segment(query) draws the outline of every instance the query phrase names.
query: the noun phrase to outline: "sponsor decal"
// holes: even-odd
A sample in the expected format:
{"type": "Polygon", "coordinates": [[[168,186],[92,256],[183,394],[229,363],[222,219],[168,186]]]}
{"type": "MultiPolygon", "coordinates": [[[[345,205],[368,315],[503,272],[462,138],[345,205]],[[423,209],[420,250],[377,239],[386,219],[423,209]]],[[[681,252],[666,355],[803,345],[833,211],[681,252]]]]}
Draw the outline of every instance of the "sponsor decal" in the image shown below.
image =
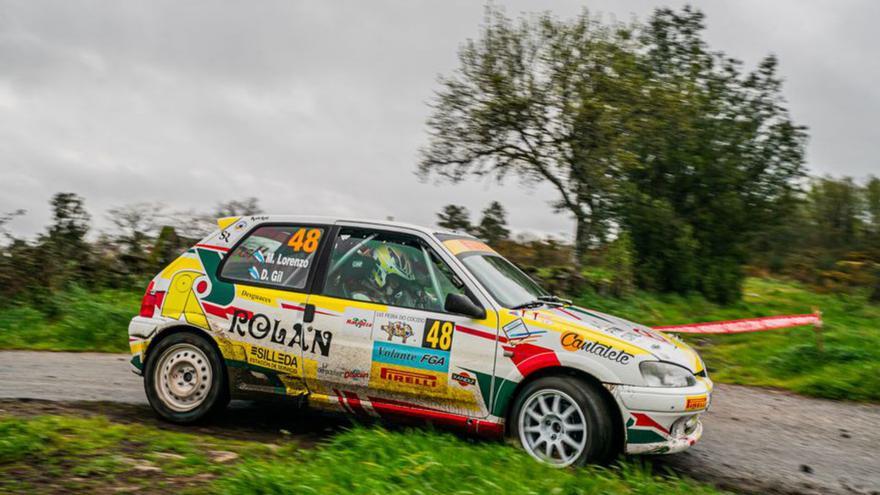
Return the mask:
{"type": "Polygon", "coordinates": [[[611,346],[599,343],[585,338],[576,332],[565,332],[561,337],[560,341],[562,346],[565,350],[573,352],[577,351],[581,351],[599,356],[614,362],[627,365],[634,356],[624,351],[616,349],[611,346]]]}
{"type": "Polygon", "coordinates": [[[418,346],[421,341],[422,336],[420,333],[425,324],[426,318],[411,315],[392,312],[375,312],[373,318],[368,317],[368,319],[372,319],[374,327],[380,330],[372,332],[372,338],[375,340],[396,341],[418,346]]]}
{"type": "Polygon", "coordinates": [[[255,293],[244,288],[241,293],[242,297],[256,302],[265,304],[270,305],[272,304],[272,299],[268,297],[255,293]]]}
{"type": "Polygon", "coordinates": [[[510,344],[514,346],[518,344],[531,342],[535,340],[540,336],[546,334],[547,330],[535,329],[529,328],[525,323],[522,318],[517,318],[517,319],[503,326],[502,329],[507,337],[510,344]]]}
{"type": "Polygon", "coordinates": [[[422,347],[445,351],[449,351],[451,347],[454,333],[455,324],[451,321],[447,321],[432,319],[426,319],[423,334],[422,347]]]}
{"type": "Polygon", "coordinates": [[[704,409],[707,404],[707,395],[701,395],[699,396],[690,396],[686,398],[686,409],[687,411],[704,409]]]}
{"type": "Polygon", "coordinates": [[[292,329],[287,329],[281,326],[280,320],[272,319],[265,314],[248,312],[237,308],[233,313],[228,333],[235,333],[243,337],[247,335],[256,340],[267,340],[272,343],[283,345],[290,348],[298,346],[305,352],[317,353],[326,357],[330,352],[333,334],[329,331],[316,329],[311,326],[304,328],[298,323],[293,325],[292,329]]]}
{"type": "Polygon", "coordinates": [[[449,356],[448,352],[409,346],[392,342],[380,341],[375,341],[373,349],[372,358],[373,362],[397,365],[423,369],[433,371],[448,372],[449,362],[449,356]]]}
{"type": "Polygon", "coordinates": [[[453,372],[451,376],[451,379],[459,384],[460,386],[465,387],[476,385],[477,382],[475,377],[472,377],[469,373],[465,372],[457,373],[453,372]]]}
{"type": "Polygon", "coordinates": [[[342,380],[360,382],[369,378],[369,370],[362,370],[357,368],[351,369],[344,369],[331,368],[328,363],[324,362],[316,369],[317,375],[320,376],[332,378],[338,380],[342,380]]]}
{"type": "Polygon", "coordinates": [[[391,368],[382,367],[380,373],[381,379],[403,384],[434,388],[438,386],[438,377],[430,374],[414,372],[391,368]]]}
{"type": "Polygon", "coordinates": [[[411,326],[405,323],[398,321],[393,321],[383,325],[380,327],[387,335],[387,340],[392,341],[394,337],[400,337],[403,343],[406,343],[407,339],[413,336],[414,333],[411,326]]]}
{"type": "Polygon", "coordinates": [[[294,355],[271,349],[255,346],[251,346],[247,362],[268,368],[283,371],[295,370],[297,367],[297,359],[294,355]]]}
{"type": "Polygon", "coordinates": [[[364,318],[352,317],[347,319],[345,323],[356,328],[370,328],[374,325],[371,322],[364,318]]]}
{"type": "Polygon", "coordinates": [[[286,256],[271,252],[266,255],[265,260],[266,264],[272,264],[278,266],[284,266],[298,268],[309,268],[309,259],[305,258],[299,258],[292,256],[286,256]]]}

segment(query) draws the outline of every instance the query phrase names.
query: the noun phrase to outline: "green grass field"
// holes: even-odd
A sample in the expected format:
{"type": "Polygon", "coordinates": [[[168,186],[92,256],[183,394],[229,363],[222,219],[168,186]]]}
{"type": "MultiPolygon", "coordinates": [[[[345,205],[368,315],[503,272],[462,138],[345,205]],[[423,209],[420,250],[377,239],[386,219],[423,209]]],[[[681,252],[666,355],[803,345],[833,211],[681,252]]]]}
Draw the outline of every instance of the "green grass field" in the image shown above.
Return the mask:
{"type": "Polygon", "coordinates": [[[90,292],[76,288],[67,292],[51,295],[42,306],[14,305],[0,310],[0,349],[18,349],[70,351],[126,352],[129,348],[127,330],[130,319],[138,313],[142,294],[129,291],[113,290],[90,292]]]}
{"type": "Polygon", "coordinates": [[[820,294],[794,283],[768,279],[750,278],[746,282],[744,299],[736,305],[721,307],[695,296],[660,295],[642,292],[620,299],[586,294],[576,300],[578,304],[650,325],[662,325],[788,314],[810,313],[817,307],[823,312],[824,326],[822,333],[825,351],[820,352],[815,332],[811,326],[744,334],[707,336],[688,335],[683,338],[697,347],[708,367],[713,379],[720,382],[785,388],[799,393],[818,397],[862,401],[880,401],[880,306],[869,304],[866,293],[838,294],[820,294]]]}
{"type": "Polygon", "coordinates": [[[334,436],[329,442],[314,449],[301,449],[291,442],[278,444],[222,439],[206,435],[171,432],[147,426],[113,423],[103,416],[83,418],[56,415],[27,418],[0,416],[0,493],[117,492],[149,491],[175,493],[229,493],[262,495],[287,493],[422,494],[666,494],[697,495],[722,493],[707,485],[670,476],[656,476],[643,464],[624,464],[609,468],[594,467],[560,470],[538,463],[519,450],[501,443],[468,441],[452,435],[420,429],[392,432],[379,428],[356,428],[334,436]]]}
{"type": "MultiPolygon", "coordinates": [[[[575,301],[581,305],[651,325],[674,324],[787,314],[810,313],[815,306],[823,311],[825,322],[823,333],[824,351],[819,350],[812,327],[776,330],[749,334],[709,336],[686,336],[687,340],[698,347],[715,381],[740,384],[781,387],[811,396],[862,401],[880,401],[880,306],[869,304],[865,293],[835,294],[820,294],[798,284],[769,279],[749,278],[746,283],[744,300],[734,305],[723,307],[713,304],[698,296],[663,295],[641,292],[621,299],[585,293],[575,301]]],[[[106,291],[95,293],[75,290],[51,298],[44,307],[14,306],[0,311],[0,349],[28,349],[123,352],[128,350],[126,329],[130,318],[137,313],[141,294],[122,291],[106,291]]]]}

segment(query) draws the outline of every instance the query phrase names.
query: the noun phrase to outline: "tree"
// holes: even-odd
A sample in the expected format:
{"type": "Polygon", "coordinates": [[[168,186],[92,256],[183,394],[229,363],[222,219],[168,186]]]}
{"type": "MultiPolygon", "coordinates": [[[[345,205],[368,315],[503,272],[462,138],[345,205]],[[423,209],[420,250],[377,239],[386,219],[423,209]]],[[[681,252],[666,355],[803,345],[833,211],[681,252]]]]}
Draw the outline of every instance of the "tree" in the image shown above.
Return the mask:
{"type": "Polygon", "coordinates": [[[259,205],[259,200],[255,197],[250,197],[240,200],[231,200],[217,204],[214,213],[214,217],[218,218],[238,216],[255,215],[263,213],[263,211],[259,205]]]}
{"type": "Polygon", "coordinates": [[[124,266],[124,270],[126,274],[140,275],[146,273],[149,263],[149,256],[148,251],[164,216],[162,204],[138,203],[112,208],[107,212],[107,216],[115,228],[110,237],[113,242],[118,245],[121,252],[119,257],[124,266]]]}
{"type": "Polygon", "coordinates": [[[739,296],[749,240],[783,216],[802,175],[806,130],[791,121],[782,96],[775,57],[766,57],[753,72],[743,73],[739,62],[709,49],[703,38],[703,14],[688,7],[678,11],[658,8],[645,24],[601,24],[584,13],[568,23],[545,15],[513,22],[491,9],[479,40],[467,42],[460,51],[458,72],[442,80],[428,123],[430,138],[418,168],[423,177],[432,173],[456,181],[472,175],[518,176],[525,181],[547,181],[560,196],[555,206],[572,214],[576,221],[575,249],[579,261],[591,247],[604,245],[612,228],[630,233],[639,285],[670,291],[699,290],[715,301],[728,302],[739,296]]]}
{"type": "Polygon", "coordinates": [[[70,281],[89,280],[88,274],[94,270],[91,264],[91,247],[86,238],[90,225],[91,217],[85,208],[83,198],[74,193],[57,193],[51,198],[52,220],[39,243],[39,249],[51,255],[41,257],[44,262],[42,271],[46,288],[57,288],[70,281]]]}
{"type": "Polygon", "coordinates": [[[473,228],[470,222],[469,213],[466,207],[459,205],[450,204],[443,207],[441,211],[437,213],[438,220],[437,225],[448,230],[470,233],[473,228]]]}
{"type": "Polygon", "coordinates": [[[433,173],[457,182],[471,175],[493,175],[499,180],[514,174],[525,182],[546,181],[554,187],[559,197],[554,206],[571,214],[576,222],[576,251],[580,257],[592,243],[604,239],[610,220],[609,204],[615,166],[626,160],[621,143],[628,136],[620,131],[621,106],[632,100],[632,93],[638,86],[627,81],[636,55],[630,29],[620,24],[605,26],[589,17],[586,12],[570,23],[561,22],[545,14],[515,24],[500,11],[488,8],[480,39],[467,41],[459,53],[460,66],[455,74],[441,79],[441,87],[431,105],[433,112],[427,121],[431,141],[422,151],[419,172],[423,178],[433,173]]]}
{"type": "Polygon", "coordinates": [[[502,205],[498,201],[493,201],[487,208],[483,210],[481,220],[479,224],[476,228],[476,235],[491,245],[495,245],[499,241],[507,239],[510,233],[509,229],[507,228],[506,213],[502,205]]]}
{"type": "Polygon", "coordinates": [[[857,248],[862,230],[863,213],[862,192],[860,187],[849,176],[838,179],[826,176],[814,180],[808,194],[808,202],[814,230],[819,244],[822,248],[841,254],[845,251],[857,248]]]}
{"type": "Polygon", "coordinates": [[[739,297],[750,240],[786,217],[804,174],[805,128],[793,123],[786,108],[777,71],[777,60],[771,56],[764,59],[753,72],[743,73],[739,62],[709,49],[703,38],[703,14],[687,7],[682,10],[658,9],[638,33],[644,51],[637,64],[643,75],[637,117],[626,120],[626,130],[634,138],[626,143],[634,159],[625,169],[618,205],[623,226],[632,235],[641,285],[683,292],[696,289],[717,302],[729,302],[739,297]]]}

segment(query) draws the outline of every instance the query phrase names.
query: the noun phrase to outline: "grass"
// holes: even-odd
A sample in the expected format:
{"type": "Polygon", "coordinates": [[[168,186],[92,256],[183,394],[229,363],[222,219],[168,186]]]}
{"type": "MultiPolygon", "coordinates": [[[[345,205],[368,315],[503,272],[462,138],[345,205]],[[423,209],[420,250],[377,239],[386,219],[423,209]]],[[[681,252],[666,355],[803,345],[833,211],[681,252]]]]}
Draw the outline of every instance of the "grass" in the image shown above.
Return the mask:
{"type": "MultiPolygon", "coordinates": [[[[723,307],[711,303],[700,297],[639,292],[623,298],[605,297],[587,293],[576,299],[579,304],[651,325],[672,324],[811,312],[815,306],[824,312],[824,351],[819,351],[813,329],[808,327],[735,335],[684,337],[699,349],[715,381],[751,385],[780,387],[811,396],[862,401],[880,401],[880,306],[868,304],[866,293],[821,294],[795,283],[763,278],[751,278],[746,281],[744,299],[737,304],[723,307]]],[[[126,352],[128,348],[126,330],[129,320],[139,309],[140,294],[124,291],[104,291],[92,293],[76,289],[50,298],[43,307],[15,306],[0,311],[0,349],[25,349],[126,352]]]]}
{"type": "Polygon", "coordinates": [[[123,290],[106,290],[98,292],[89,292],[82,289],[74,288],[68,291],[52,295],[39,307],[19,304],[4,308],[0,313],[0,349],[17,349],[71,351],[128,352],[127,328],[130,320],[139,311],[141,294],[123,290]]]}
{"type": "Polygon", "coordinates": [[[146,426],[119,424],[100,416],[85,418],[55,415],[26,418],[0,416],[0,492],[16,493],[133,491],[146,488],[157,492],[268,494],[282,493],[423,494],[545,494],[715,494],[722,493],[707,485],[676,477],[654,475],[647,465],[626,463],[613,468],[554,469],[534,461],[523,452],[501,443],[473,442],[448,434],[421,429],[392,432],[379,428],[357,428],[334,436],[329,442],[314,449],[298,449],[294,443],[275,444],[219,439],[211,436],[172,432],[146,426]],[[237,453],[236,459],[226,463],[213,461],[210,454],[213,449],[237,453]]]}
{"type": "Polygon", "coordinates": [[[101,416],[83,418],[63,415],[49,415],[30,418],[0,416],[0,493],[51,493],[62,491],[90,493],[96,491],[130,491],[146,487],[159,492],[174,492],[179,489],[203,485],[227,472],[230,465],[212,461],[212,452],[236,452],[239,456],[257,459],[288,455],[296,446],[269,446],[260,443],[220,439],[210,436],[171,432],[147,426],[115,423],[101,416]]]}
{"type": "Polygon", "coordinates": [[[861,401],[880,401],[880,306],[869,304],[866,293],[821,294],[795,283],[763,278],[751,278],[746,281],[743,300],[735,305],[722,307],[697,296],[663,295],[640,292],[624,298],[601,297],[594,294],[586,294],[576,300],[578,304],[650,325],[662,325],[788,314],[811,313],[815,307],[823,312],[824,327],[822,331],[824,350],[820,351],[815,332],[811,326],[744,334],[707,336],[685,335],[685,339],[696,346],[704,359],[715,381],[748,385],[780,387],[810,396],[861,401]]]}

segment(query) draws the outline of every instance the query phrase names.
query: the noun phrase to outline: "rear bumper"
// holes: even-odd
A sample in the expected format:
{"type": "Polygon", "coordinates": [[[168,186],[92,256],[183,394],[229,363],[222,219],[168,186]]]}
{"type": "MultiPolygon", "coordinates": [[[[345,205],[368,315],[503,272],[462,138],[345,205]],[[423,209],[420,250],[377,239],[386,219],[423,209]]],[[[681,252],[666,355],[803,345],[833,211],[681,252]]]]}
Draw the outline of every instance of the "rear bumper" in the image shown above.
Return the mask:
{"type": "Polygon", "coordinates": [[[155,334],[158,324],[154,319],[136,316],[131,321],[128,328],[130,349],[132,356],[130,363],[132,372],[138,375],[143,375],[143,365],[145,357],[145,353],[150,341],[155,334]]]}

